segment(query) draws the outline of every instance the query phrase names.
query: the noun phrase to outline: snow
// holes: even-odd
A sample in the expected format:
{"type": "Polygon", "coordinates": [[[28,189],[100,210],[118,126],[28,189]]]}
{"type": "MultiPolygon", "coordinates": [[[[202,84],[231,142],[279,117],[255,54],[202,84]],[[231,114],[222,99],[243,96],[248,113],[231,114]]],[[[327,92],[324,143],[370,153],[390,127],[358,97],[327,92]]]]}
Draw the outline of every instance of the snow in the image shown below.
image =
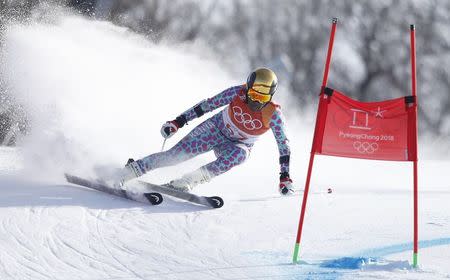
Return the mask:
{"type": "MultiPolygon", "coordinates": [[[[282,198],[277,195],[278,159],[276,146],[271,135],[264,136],[254,149],[248,162],[196,189],[195,193],[223,196],[225,207],[212,210],[166,197],[160,206],[148,206],[66,183],[61,175],[64,170],[88,175],[96,164],[120,166],[130,157],[142,157],[161,148],[160,125],[194,104],[232,84],[241,83],[245,79],[228,76],[220,66],[195,54],[179,51],[177,47],[155,46],[128,31],[105,22],[88,21],[77,17],[63,16],[53,22],[8,26],[2,51],[2,68],[15,95],[32,113],[33,132],[21,141],[20,148],[0,148],[0,279],[356,279],[450,279],[450,190],[446,170],[450,170],[450,161],[429,160],[423,154],[419,163],[420,210],[419,229],[419,269],[412,269],[412,168],[410,163],[377,162],[327,157],[316,157],[300,253],[301,264],[291,264],[301,203],[302,193],[282,198]],[[333,194],[325,192],[330,186],[333,194]]],[[[292,175],[298,189],[302,187],[308,162],[312,127],[289,118],[292,148],[292,175]]],[[[158,170],[145,176],[145,180],[160,183],[209,161],[214,157],[209,154],[179,166],[158,170]]],[[[172,145],[196,125],[198,121],[191,123],[166,144],[172,145]]]]}

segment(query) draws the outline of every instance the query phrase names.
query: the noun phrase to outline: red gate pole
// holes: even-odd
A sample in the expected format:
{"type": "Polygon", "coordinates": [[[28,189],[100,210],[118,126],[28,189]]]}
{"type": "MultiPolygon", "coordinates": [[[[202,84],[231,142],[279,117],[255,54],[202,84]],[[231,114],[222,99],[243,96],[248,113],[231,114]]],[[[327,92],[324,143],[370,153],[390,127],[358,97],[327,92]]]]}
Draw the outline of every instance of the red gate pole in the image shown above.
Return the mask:
{"type": "MultiPolygon", "coordinates": [[[[319,109],[316,117],[316,122],[315,129],[310,158],[307,175],[304,192],[300,217],[293,257],[293,263],[298,263],[298,256],[300,247],[300,243],[303,226],[304,218],[306,210],[306,206],[309,190],[310,182],[312,171],[315,153],[315,143],[320,139],[317,139],[317,134],[319,115],[319,109]]],[[[332,23],[331,32],[329,41],[326,61],[322,85],[320,93],[320,97],[322,97],[325,88],[327,84],[329,70],[331,58],[335,32],[337,23],[337,18],[333,18],[332,23]]],[[[320,101],[319,106],[320,108],[320,101]]]]}
{"type": "MultiPolygon", "coordinates": [[[[415,137],[414,142],[416,143],[414,146],[416,150],[414,153],[415,155],[413,163],[413,168],[414,176],[413,174],[414,194],[414,229],[413,262],[413,267],[417,267],[418,261],[418,170],[417,147],[417,108],[416,110],[415,137]]],[[[412,88],[412,95],[416,98],[417,91],[416,90],[417,86],[416,75],[416,60],[415,37],[415,26],[410,24],[410,34],[411,56],[411,64],[412,88]]],[[[417,98],[416,103],[417,105],[417,98]]]]}

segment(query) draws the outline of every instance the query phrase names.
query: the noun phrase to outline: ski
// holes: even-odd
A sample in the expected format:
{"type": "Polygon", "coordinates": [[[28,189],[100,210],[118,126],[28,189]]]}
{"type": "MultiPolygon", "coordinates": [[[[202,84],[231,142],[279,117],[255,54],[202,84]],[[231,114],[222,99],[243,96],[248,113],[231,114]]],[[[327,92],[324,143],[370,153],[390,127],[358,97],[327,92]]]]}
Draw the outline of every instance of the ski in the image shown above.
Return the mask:
{"type": "Polygon", "coordinates": [[[134,192],[115,188],[103,183],[89,180],[76,176],[65,173],[65,177],[67,182],[75,184],[106,193],[127,199],[139,202],[153,205],[157,205],[162,203],[163,199],[160,193],[154,192],[148,192],[144,193],[140,192],[134,192]]]}
{"type": "Polygon", "coordinates": [[[159,185],[153,184],[143,181],[139,181],[140,185],[141,184],[149,190],[151,190],[183,200],[196,204],[202,205],[208,207],[216,208],[220,208],[223,206],[224,202],[222,198],[217,196],[208,197],[206,196],[201,196],[186,192],[180,191],[167,186],[170,184],[159,185]]]}

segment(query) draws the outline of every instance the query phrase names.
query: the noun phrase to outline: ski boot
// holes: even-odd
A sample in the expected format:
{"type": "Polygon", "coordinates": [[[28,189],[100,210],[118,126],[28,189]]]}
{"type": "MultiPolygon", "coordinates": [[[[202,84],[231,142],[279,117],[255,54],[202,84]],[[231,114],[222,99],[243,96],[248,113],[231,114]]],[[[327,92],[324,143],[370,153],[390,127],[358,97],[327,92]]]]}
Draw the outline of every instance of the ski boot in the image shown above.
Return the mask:
{"type": "Polygon", "coordinates": [[[134,159],[130,158],[124,168],[119,172],[119,177],[117,181],[116,179],[115,187],[123,188],[125,183],[128,181],[141,176],[145,174],[146,173],[143,162],[140,160],[134,161],[134,159]]]}
{"type": "Polygon", "coordinates": [[[210,181],[212,177],[211,176],[209,172],[204,168],[200,168],[190,173],[184,175],[180,178],[171,181],[168,185],[168,187],[184,192],[189,192],[199,184],[205,183],[210,181]]]}

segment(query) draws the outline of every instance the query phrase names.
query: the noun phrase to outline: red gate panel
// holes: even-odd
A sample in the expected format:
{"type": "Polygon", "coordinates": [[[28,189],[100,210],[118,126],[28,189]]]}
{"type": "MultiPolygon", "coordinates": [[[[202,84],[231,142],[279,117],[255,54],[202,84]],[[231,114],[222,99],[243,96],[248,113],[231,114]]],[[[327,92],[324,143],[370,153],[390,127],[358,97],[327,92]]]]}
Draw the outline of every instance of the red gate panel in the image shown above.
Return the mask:
{"type": "Polygon", "coordinates": [[[354,100],[339,92],[330,88],[326,88],[320,99],[318,118],[318,127],[314,140],[313,151],[317,154],[345,157],[379,160],[414,161],[417,157],[415,138],[415,128],[410,126],[415,125],[415,115],[416,106],[414,98],[410,96],[378,102],[361,102],[354,100]]]}

